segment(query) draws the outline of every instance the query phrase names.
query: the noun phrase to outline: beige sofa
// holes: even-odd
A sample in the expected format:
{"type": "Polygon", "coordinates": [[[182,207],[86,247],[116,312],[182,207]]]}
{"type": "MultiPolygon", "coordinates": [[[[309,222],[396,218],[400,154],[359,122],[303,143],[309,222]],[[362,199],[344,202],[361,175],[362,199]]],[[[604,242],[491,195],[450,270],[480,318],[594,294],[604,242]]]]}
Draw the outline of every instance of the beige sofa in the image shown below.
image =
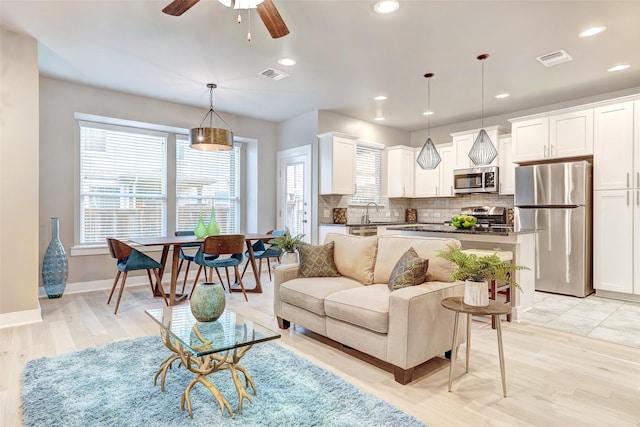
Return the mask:
{"type": "MultiPolygon", "coordinates": [[[[464,282],[449,280],[454,265],[436,255],[438,251],[447,249],[447,245],[460,246],[459,240],[390,235],[386,236],[363,237],[329,233],[324,242],[334,241],[334,258],[340,277],[298,278],[298,264],[281,265],[276,269],[274,285],[274,309],[280,328],[287,329],[291,322],[393,365],[395,380],[405,385],[412,380],[414,367],[451,349],[455,313],[441,307],[441,299],[452,296],[463,296],[464,282]],[[427,280],[424,284],[389,291],[388,282],[395,264],[411,246],[421,258],[429,259],[427,280]]],[[[459,331],[459,342],[464,342],[465,330],[461,327],[459,331]]]]}

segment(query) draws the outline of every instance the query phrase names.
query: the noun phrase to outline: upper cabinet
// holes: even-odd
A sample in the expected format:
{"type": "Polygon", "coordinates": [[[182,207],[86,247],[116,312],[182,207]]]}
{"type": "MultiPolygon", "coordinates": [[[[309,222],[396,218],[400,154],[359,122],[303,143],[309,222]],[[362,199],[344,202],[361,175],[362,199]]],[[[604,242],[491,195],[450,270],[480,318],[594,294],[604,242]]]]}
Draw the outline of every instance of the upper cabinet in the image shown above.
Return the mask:
{"type": "MultiPolygon", "coordinates": [[[[428,198],[429,197],[454,197],[453,188],[453,171],[455,167],[456,156],[453,144],[442,144],[436,146],[441,158],[441,162],[435,169],[427,170],[422,169],[416,162],[415,166],[414,197],[428,198]]],[[[415,150],[416,159],[421,149],[421,146],[415,150]]]]}
{"type": "Polygon", "coordinates": [[[387,197],[393,198],[404,197],[414,197],[414,172],[416,167],[420,168],[415,161],[415,149],[412,147],[400,145],[385,148],[386,178],[386,191],[387,197]]]}
{"type": "Polygon", "coordinates": [[[513,195],[515,192],[515,171],[516,165],[513,161],[513,146],[511,137],[500,137],[499,142],[499,195],[513,195]]]}
{"type": "MultiPolygon", "coordinates": [[[[475,129],[475,130],[453,133],[451,135],[453,139],[453,145],[455,152],[455,165],[454,169],[460,169],[476,167],[476,166],[471,160],[468,155],[481,129],[475,129]]],[[[496,149],[499,150],[498,143],[499,136],[507,132],[507,129],[500,126],[492,126],[484,128],[496,149]]],[[[498,166],[498,157],[489,165],[492,166],[498,166]]]]}
{"type": "MultiPolygon", "coordinates": [[[[595,108],[594,121],[594,190],[603,190],[640,188],[640,161],[633,159],[640,157],[640,148],[634,150],[634,101],[595,108]]],[[[636,113],[636,127],[640,126],[640,114],[636,113]]],[[[636,101],[636,109],[640,108],[640,102],[636,101]]]]}
{"type": "Polygon", "coordinates": [[[319,172],[320,176],[319,189],[321,195],[349,195],[355,193],[357,137],[335,132],[329,132],[318,136],[319,140],[319,172]]]}
{"type": "Polygon", "coordinates": [[[584,110],[540,116],[533,118],[515,119],[511,120],[512,125],[513,161],[519,163],[560,158],[579,157],[593,154],[593,109],[584,110]]]}

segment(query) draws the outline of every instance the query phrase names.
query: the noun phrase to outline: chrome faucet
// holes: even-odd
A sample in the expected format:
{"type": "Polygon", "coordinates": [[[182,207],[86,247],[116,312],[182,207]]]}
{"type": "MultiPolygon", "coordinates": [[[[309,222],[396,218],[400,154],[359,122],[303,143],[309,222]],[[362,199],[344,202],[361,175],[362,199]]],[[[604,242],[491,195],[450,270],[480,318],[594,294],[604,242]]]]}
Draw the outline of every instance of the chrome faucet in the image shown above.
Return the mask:
{"type": "Polygon", "coordinates": [[[376,212],[380,211],[379,210],[379,206],[374,202],[368,202],[366,206],[366,212],[361,221],[364,224],[370,224],[369,211],[369,205],[373,204],[376,208],[376,212]]]}

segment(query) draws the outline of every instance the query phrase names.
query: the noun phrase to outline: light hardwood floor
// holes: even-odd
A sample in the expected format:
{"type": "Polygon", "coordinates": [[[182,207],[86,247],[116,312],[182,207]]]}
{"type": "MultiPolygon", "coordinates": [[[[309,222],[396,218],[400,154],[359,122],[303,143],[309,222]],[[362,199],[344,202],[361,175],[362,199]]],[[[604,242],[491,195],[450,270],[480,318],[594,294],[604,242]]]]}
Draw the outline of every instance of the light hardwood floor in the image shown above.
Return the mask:
{"type": "MultiPolygon", "coordinates": [[[[640,349],[597,340],[528,324],[504,323],[503,329],[506,363],[508,398],[502,397],[495,331],[490,328],[490,322],[473,321],[470,374],[463,374],[464,363],[458,363],[452,393],[447,392],[448,360],[437,358],[419,367],[412,383],[403,386],[395,382],[390,367],[298,327],[283,332],[279,344],[331,371],[360,388],[387,401],[432,427],[447,426],[640,426],[640,349]]],[[[23,366],[30,359],[62,353],[135,337],[156,334],[159,328],[143,313],[145,308],[163,306],[162,300],[151,298],[149,287],[132,287],[125,290],[118,315],[113,316],[113,305],[106,306],[108,292],[102,291],[64,296],[58,300],[40,300],[44,323],[0,330],[0,426],[21,426],[20,401],[20,379],[23,366]]],[[[263,274],[264,294],[250,294],[247,304],[240,294],[227,295],[228,306],[255,321],[277,328],[272,309],[272,285],[263,274]]],[[[464,362],[464,351],[460,351],[458,361],[464,362]]]]}

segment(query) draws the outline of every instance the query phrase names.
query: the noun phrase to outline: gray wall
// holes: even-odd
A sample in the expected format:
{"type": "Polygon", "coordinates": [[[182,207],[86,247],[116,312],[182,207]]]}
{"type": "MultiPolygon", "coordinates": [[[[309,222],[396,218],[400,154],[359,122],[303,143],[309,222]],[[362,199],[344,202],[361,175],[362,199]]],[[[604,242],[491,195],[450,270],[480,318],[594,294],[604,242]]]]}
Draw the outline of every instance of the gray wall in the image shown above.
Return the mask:
{"type": "Polygon", "coordinates": [[[383,144],[387,146],[398,145],[409,145],[411,142],[411,134],[408,132],[381,125],[375,124],[350,117],[326,111],[320,111],[318,117],[318,127],[319,133],[323,133],[333,131],[340,132],[355,136],[363,140],[383,144]]]}
{"type": "MultiPolygon", "coordinates": [[[[203,109],[67,82],[45,77],[40,77],[40,181],[39,204],[40,224],[39,247],[41,260],[49,241],[49,217],[59,216],[61,225],[61,239],[68,254],[74,240],[76,144],[74,112],[83,113],[181,128],[190,128],[197,124],[203,113],[203,109]]],[[[242,219],[242,232],[248,226],[264,231],[273,228],[276,222],[275,190],[276,178],[275,170],[277,139],[277,124],[261,120],[227,114],[222,112],[223,116],[233,129],[236,136],[256,140],[247,144],[245,159],[261,159],[257,164],[247,165],[254,173],[242,177],[243,188],[252,187],[258,203],[247,203],[247,197],[243,197],[243,205],[247,214],[242,219]]],[[[90,255],[86,256],[69,256],[69,283],[93,281],[114,278],[114,262],[108,255],[90,255]]]]}

